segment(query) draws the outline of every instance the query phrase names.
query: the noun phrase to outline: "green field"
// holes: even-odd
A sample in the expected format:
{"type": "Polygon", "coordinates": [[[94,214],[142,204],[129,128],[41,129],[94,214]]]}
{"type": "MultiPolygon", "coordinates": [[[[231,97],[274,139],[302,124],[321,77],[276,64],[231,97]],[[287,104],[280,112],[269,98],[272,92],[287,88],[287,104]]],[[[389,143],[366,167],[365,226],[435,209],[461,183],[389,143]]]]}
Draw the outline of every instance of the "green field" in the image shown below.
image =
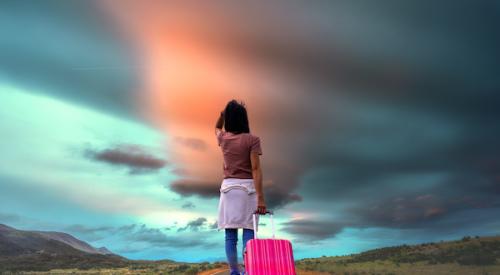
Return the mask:
{"type": "Polygon", "coordinates": [[[372,274],[388,275],[389,274],[425,274],[429,275],[440,274],[472,274],[493,275],[500,274],[500,265],[476,266],[466,266],[455,263],[443,264],[430,264],[422,262],[395,264],[390,261],[376,261],[374,262],[370,262],[345,264],[335,264],[331,262],[321,262],[312,266],[302,265],[298,265],[297,268],[304,271],[311,271],[309,272],[299,272],[299,274],[343,274],[347,275],[372,274]]]}
{"type": "Polygon", "coordinates": [[[129,266],[121,268],[101,268],[79,269],[52,269],[48,271],[29,271],[7,272],[9,271],[0,272],[0,274],[30,274],[34,275],[43,274],[88,274],[86,275],[95,274],[170,274],[174,275],[179,274],[199,274],[200,272],[214,269],[227,266],[225,263],[180,263],[169,261],[131,261],[129,266]]]}
{"type": "Polygon", "coordinates": [[[488,274],[500,274],[500,236],[495,237],[465,237],[461,240],[455,241],[431,243],[425,243],[418,245],[405,245],[376,249],[346,256],[327,257],[297,260],[296,265],[298,269],[311,272],[309,274],[389,274],[488,274]]]}

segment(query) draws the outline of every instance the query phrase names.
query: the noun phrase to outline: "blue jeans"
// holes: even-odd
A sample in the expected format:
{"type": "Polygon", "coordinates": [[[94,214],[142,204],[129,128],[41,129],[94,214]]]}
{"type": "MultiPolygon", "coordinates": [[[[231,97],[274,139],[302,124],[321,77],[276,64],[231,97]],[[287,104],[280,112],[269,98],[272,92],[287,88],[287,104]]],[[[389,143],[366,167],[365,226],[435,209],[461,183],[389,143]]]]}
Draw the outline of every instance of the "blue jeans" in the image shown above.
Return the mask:
{"type": "MultiPolygon", "coordinates": [[[[237,257],[237,253],[238,229],[236,228],[225,228],[225,247],[227,259],[231,270],[231,275],[239,275],[238,261],[237,257]]],[[[243,240],[242,247],[242,256],[244,253],[247,241],[254,238],[254,232],[252,229],[248,229],[244,228],[242,236],[243,240]]]]}

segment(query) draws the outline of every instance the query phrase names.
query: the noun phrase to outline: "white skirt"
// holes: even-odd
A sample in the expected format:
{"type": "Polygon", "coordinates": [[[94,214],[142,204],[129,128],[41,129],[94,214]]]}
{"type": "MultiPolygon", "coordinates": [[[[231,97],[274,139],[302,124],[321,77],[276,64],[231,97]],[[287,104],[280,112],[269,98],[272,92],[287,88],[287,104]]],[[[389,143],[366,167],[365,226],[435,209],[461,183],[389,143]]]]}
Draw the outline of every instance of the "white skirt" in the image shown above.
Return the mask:
{"type": "MultiPolygon", "coordinates": [[[[222,182],[220,190],[220,197],[218,211],[218,230],[226,228],[242,228],[253,229],[253,220],[252,215],[257,209],[257,197],[253,179],[226,178],[222,182]]],[[[256,215],[258,225],[258,214],[257,217],[256,215]]]]}

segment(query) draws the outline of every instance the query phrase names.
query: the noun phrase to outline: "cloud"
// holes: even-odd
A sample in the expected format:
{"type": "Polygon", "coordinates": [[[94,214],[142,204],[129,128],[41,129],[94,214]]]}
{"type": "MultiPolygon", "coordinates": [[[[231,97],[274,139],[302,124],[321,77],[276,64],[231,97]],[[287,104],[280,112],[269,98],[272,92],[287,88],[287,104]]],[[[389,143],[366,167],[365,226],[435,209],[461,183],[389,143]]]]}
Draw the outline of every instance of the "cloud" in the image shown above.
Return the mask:
{"type": "Polygon", "coordinates": [[[191,209],[195,208],[195,205],[191,202],[188,202],[184,203],[181,207],[185,209],[191,209]]]}
{"type": "Polygon", "coordinates": [[[47,94],[51,96],[109,113],[136,120],[134,92],[138,90],[140,83],[136,58],[133,48],[122,33],[115,28],[100,10],[97,3],[74,3],[62,5],[50,1],[43,4],[34,2],[22,4],[14,1],[7,3],[3,1],[0,13],[0,34],[4,37],[10,37],[6,43],[2,44],[0,71],[3,80],[18,86],[25,87],[27,91],[47,94]],[[22,35],[16,35],[15,25],[23,24],[26,28],[22,35]],[[28,39],[34,39],[38,41],[35,47],[28,39]],[[83,45],[93,45],[91,49],[83,45]],[[53,50],[62,45],[59,51],[53,50]]]}
{"type": "Polygon", "coordinates": [[[72,232],[85,234],[94,233],[105,232],[109,232],[115,229],[114,227],[110,226],[90,227],[80,224],[76,224],[66,227],[65,230],[72,232]]]}
{"type": "MultiPolygon", "coordinates": [[[[205,182],[188,179],[180,179],[170,184],[168,187],[173,191],[187,197],[195,195],[204,198],[219,198],[220,194],[220,183],[205,182]]],[[[302,200],[301,196],[291,192],[286,187],[275,184],[273,181],[265,181],[263,184],[266,203],[268,208],[272,209],[276,209],[293,202],[298,202],[302,200]]]]}
{"type": "Polygon", "coordinates": [[[170,185],[166,187],[175,192],[180,194],[180,195],[188,197],[194,195],[204,198],[215,198],[219,197],[220,193],[220,183],[206,182],[189,179],[181,179],[171,183],[170,185]]]}
{"type": "Polygon", "coordinates": [[[218,223],[216,220],[214,223],[210,224],[209,229],[217,229],[218,227],[218,223]]]}
{"type": "MultiPolygon", "coordinates": [[[[168,187],[173,191],[187,197],[194,195],[204,198],[217,198],[221,195],[219,190],[220,185],[219,183],[205,182],[187,179],[182,179],[171,183],[168,187]]],[[[267,207],[271,209],[279,208],[289,203],[302,201],[302,198],[298,194],[292,193],[284,187],[276,184],[271,181],[265,181],[264,186],[264,190],[267,207]]]]}
{"type": "Polygon", "coordinates": [[[339,233],[343,229],[344,225],[333,222],[327,221],[319,221],[308,219],[297,219],[282,223],[283,230],[298,237],[297,240],[306,241],[317,241],[329,238],[334,236],[339,233]]]}
{"type": "MultiPolygon", "coordinates": [[[[140,229],[129,234],[127,236],[128,239],[133,242],[140,242],[147,243],[155,247],[170,247],[183,248],[199,246],[206,247],[212,245],[212,243],[207,241],[206,238],[202,238],[199,236],[194,235],[190,236],[168,235],[161,230],[157,228],[149,228],[144,225],[140,227],[140,229]]],[[[193,221],[194,227],[200,222],[196,220],[197,221],[193,221]]]]}
{"type": "Polygon", "coordinates": [[[145,248],[143,247],[135,247],[131,245],[127,245],[117,250],[116,251],[120,253],[137,253],[145,250],[145,248]]]}
{"type": "Polygon", "coordinates": [[[119,227],[118,230],[118,231],[122,231],[126,232],[131,231],[138,225],[135,224],[131,224],[127,225],[124,225],[119,227]]]}
{"type": "Polygon", "coordinates": [[[112,237],[124,241],[127,245],[124,247],[118,247],[114,250],[124,253],[134,253],[153,248],[170,248],[168,247],[181,248],[199,246],[205,247],[211,244],[205,237],[201,237],[204,233],[206,222],[206,218],[199,218],[189,222],[185,227],[179,228],[176,233],[171,233],[167,234],[166,231],[170,232],[175,226],[160,228],[155,228],[149,227],[145,224],[131,224],[119,226],[99,226],[91,227],[79,224],[70,225],[65,228],[65,231],[72,233],[81,238],[88,241],[97,241],[112,237]]]}
{"type": "Polygon", "coordinates": [[[73,224],[64,228],[63,232],[69,232],[88,241],[96,241],[101,240],[113,235],[122,234],[132,232],[136,225],[136,224],[125,225],[117,227],[115,226],[88,226],[80,224],[73,224]]]}
{"type": "Polygon", "coordinates": [[[130,174],[148,173],[155,172],[164,167],[167,163],[166,161],[149,154],[141,147],[137,145],[119,145],[113,148],[100,150],[86,149],[85,154],[88,158],[118,166],[124,166],[129,168],[130,174]]]}
{"type": "Polygon", "coordinates": [[[110,235],[117,234],[127,234],[133,232],[137,228],[141,226],[137,224],[132,224],[117,226],[106,225],[98,226],[89,226],[81,224],[72,224],[65,227],[62,231],[66,231],[77,234],[88,235],[98,234],[102,233],[110,235]]]}
{"type": "Polygon", "coordinates": [[[289,188],[284,185],[280,185],[276,184],[272,181],[266,181],[263,185],[266,204],[267,208],[272,209],[278,209],[284,207],[284,206],[293,202],[298,202],[302,201],[302,197],[296,193],[292,193],[289,188]]]}
{"type": "Polygon", "coordinates": [[[460,171],[451,171],[447,173],[426,173],[424,169],[420,174],[412,172],[407,174],[401,172],[396,164],[385,172],[383,168],[377,169],[377,163],[374,167],[365,169],[365,173],[375,167],[374,172],[366,175],[355,173],[351,174],[346,167],[340,166],[306,179],[308,189],[300,188],[305,197],[314,197],[325,204],[329,200],[334,202],[332,211],[343,219],[356,222],[349,224],[354,227],[366,228],[371,226],[397,228],[422,228],[436,226],[438,221],[459,212],[472,209],[500,208],[500,202],[498,188],[491,179],[483,173],[472,173],[460,171]]]}
{"type": "MultiPolygon", "coordinates": [[[[13,4],[13,9],[1,11],[7,27],[12,21],[42,28],[28,28],[27,37],[43,36],[42,44],[34,48],[24,42],[25,37],[8,33],[0,67],[2,75],[10,81],[38,88],[45,92],[110,112],[132,116],[137,82],[144,82],[141,110],[157,125],[164,127],[178,145],[172,149],[181,179],[165,187],[183,196],[196,196],[209,199],[218,198],[222,163],[213,135],[213,127],[217,114],[231,97],[243,98],[248,106],[252,132],[261,138],[263,151],[264,190],[269,208],[310,211],[326,216],[325,222],[340,221],[324,231],[319,228],[324,223],[312,220],[311,226],[295,221],[287,225],[290,232],[318,239],[334,236],[339,227],[436,228],[444,220],[472,210],[483,211],[500,208],[499,154],[500,118],[499,72],[497,64],[499,43],[497,5],[488,2],[442,1],[434,5],[432,14],[419,1],[407,2],[390,1],[353,3],[326,1],[313,5],[304,4],[290,5],[278,2],[267,5],[253,4],[206,5],[203,9],[194,9],[188,4],[169,5],[167,10],[159,1],[145,4],[137,1],[112,6],[110,14],[116,16],[120,28],[140,46],[146,72],[162,72],[142,75],[130,69],[126,44],[107,37],[120,37],[107,29],[101,32],[102,22],[90,20],[89,11],[84,5],[57,7],[43,4],[27,13],[24,5],[13,4]],[[66,52],[54,52],[54,41],[73,36],[100,42],[65,45],[66,52]],[[86,69],[102,62],[125,69],[110,70],[86,69]],[[97,45],[90,51],[81,45],[97,45]],[[58,10],[64,17],[53,16],[58,10]],[[165,33],[177,33],[183,35],[161,35],[165,33]],[[205,45],[193,50],[192,45],[205,45]]],[[[92,159],[130,168],[131,173],[157,171],[166,165],[158,162],[137,165],[135,157],[111,147],[108,157],[105,151],[90,150],[92,159]]],[[[467,227],[467,217],[463,217],[454,227],[467,227]]],[[[145,153],[145,160],[160,160],[145,153]]]]}
{"type": "Polygon", "coordinates": [[[369,203],[361,204],[348,210],[350,215],[358,219],[359,223],[357,226],[369,227],[367,226],[378,227],[407,228],[416,228],[423,227],[436,219],[438,219],[452,210],[448,209],[452,205],[445,205],[444,202],[438,201],[432,202],[419,200],[411,198],[399,198],[397,199],[390,199],[376,202],[372,204],[369,203]]]}
{"type": "MultiPolygon", "coordinates": [[[[461,227],[465,232],[472,229],[467,225],[473,217],[466,217],[473,212],[476,228],[487,227],[491,225],[491,215],[485,213],[500,212],[500,202],[495,194],[465,194],[461,191],[453,192],[450,186],[438,186],[440,188],[424,190],[433,190],[437,193],[424,193],[407,191],[402,194],[396,191],[382,196],[369,189],[362,196],[353,193],[343,201],[341,199],[342,193],[337,199],[342,201],[333,205],[329,213],[323,212],[322,222],[318,223],[311,219],[293,220],[285,224],[284,230],[296,236],[308,238],[312,240],[320,240],[335,237],[342,229],[349,228],[365,229],[370,228],[377,228],[394,229],[411,232],[418,232],[422,235],[446,234],[461,227]],[[346,202],[354,197],[359,197],[351,202],[346,202]]],[[[377,185],[373,188],[386,190],[377,185]]],[[[303,211],[314,211],[305,207],[303,211]]],[[[322,211],[318,211],[314,214],[322,213],[322,211]]]]}
{"type": "Polygon", "coordinates": [[[199,229],[203,227],[207,221],[207,219],[203,217],[200,217],[198,218],[187,223],[188,224],[184,227],[180,228],[179,227],[177,231],[179,232],[188,230],[188,229],[192,231],[199,231],[199,229]]]}

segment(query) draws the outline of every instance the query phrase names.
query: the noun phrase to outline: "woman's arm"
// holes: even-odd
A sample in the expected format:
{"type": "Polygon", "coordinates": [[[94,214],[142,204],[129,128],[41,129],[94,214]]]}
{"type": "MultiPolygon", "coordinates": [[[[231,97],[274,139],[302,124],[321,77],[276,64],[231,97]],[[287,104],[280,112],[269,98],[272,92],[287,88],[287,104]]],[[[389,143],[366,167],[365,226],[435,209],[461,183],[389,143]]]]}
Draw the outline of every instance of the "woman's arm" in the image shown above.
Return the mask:
{"type": "Polygon", "coordinates": [[[251,152],[250,156],[251,160],[252,168],[252,174],[254,181],[257,195],[258,199],[258,203],[257,212],[260,214],[265,214],[266,212],[266,206],[264,198],[262,179],[262,170],[260,164],[260,158],[258,153],[256,152],[251,152]]]}
{"type": "Polygon", "coordinates": [[[224,112],[223,110],[220,114],[220,115],[216,123],[215,128],[218,129],[222,130],[224,123],[224,112]]]}

